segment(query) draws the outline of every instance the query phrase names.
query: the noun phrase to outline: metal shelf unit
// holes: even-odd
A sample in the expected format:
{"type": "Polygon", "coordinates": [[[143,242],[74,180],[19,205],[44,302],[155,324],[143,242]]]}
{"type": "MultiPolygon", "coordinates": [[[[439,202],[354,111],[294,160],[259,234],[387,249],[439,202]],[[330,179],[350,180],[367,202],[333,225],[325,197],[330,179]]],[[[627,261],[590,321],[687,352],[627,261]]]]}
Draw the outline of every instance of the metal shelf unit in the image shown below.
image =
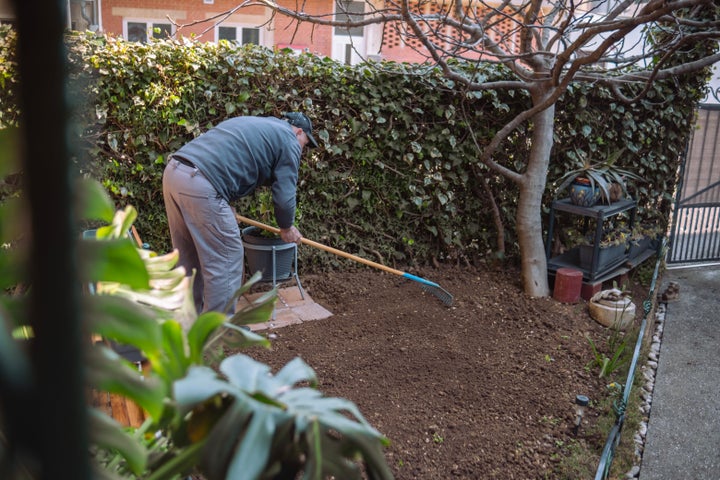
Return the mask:
{"type": "Polygon", "coordinates": [[[548,272],[553,274],[560,268],[573,268],[579,270],[583,273],[583,280],[598,281],[602,278],[614,277],[615,270],[621,270],[627,259],[627,255],[615,262],[602,268],[598,268],[599,245],[603,234],[603,223],[605,219],[618,215],[624,212],[629,212],[629,228],[633,227],[637,205],[636,201],[629,199],[622,199],[609,205],[599,204],[592,207],[584,207],[572,204],[569,198],[554,200],[551,206],[546,245],[546,255],[548,262],[548,272]],[[574,248],[564,253],[551,258],[552,246],[557,212],[562,212],[584,217],[588,220],[593,219],[595,223],[595,238],[591,264],[589,268],[582,268],[580,265],[578,248],[574,248]]]}

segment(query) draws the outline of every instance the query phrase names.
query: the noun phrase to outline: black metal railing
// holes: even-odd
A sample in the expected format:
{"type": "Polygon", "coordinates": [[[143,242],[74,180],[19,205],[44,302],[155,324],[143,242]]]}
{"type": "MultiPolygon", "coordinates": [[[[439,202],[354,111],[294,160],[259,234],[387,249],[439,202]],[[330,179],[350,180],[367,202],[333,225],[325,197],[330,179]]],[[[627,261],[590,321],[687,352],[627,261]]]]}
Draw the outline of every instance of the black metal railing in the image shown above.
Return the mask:
{"type": "Polygon", "coordinates": [[[697,127],[688,143],[682,167],[674,211],[669,243],[670,249],[667,260],[668,264],[711,262],[720,260],[720,168],[720,105],[701,105],[697,117],[697,127]]]}

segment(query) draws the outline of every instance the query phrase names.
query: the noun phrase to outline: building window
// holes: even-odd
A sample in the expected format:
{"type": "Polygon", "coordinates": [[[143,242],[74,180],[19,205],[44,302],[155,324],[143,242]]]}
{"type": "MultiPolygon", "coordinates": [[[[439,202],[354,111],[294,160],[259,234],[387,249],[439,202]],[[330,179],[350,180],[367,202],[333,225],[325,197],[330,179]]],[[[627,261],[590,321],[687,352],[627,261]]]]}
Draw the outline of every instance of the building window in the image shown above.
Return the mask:
{"type": "MultiPolygon", "coordinates": [[[[365,2],[359,1],[336,1],[336,9],[335,20],[339,22],[357,21],[362,19],[365,7],[365,2]]],[[[337,26],[334,30],[335,35],[345,36],[362,37],[364,32],[364,27],[356,27],[350,28],[337,26]]]]}
{"type": "Polygon", "coordinates": [[[172,34],[172,25],[168,23],[147,21],[126,21],[125,25],[126,37],[127,41],[147,43],[149,38],[152,39],[164,39],[169,38],[172,34]]]}
{"type": "Polygon", "coordinates": [[[256,28],[236,26],[217,26],[216,38],[219,40],[225,40],[238,43],[242,45],[247,44],[251,44],[260,45],[260,29],[256,28]]]}

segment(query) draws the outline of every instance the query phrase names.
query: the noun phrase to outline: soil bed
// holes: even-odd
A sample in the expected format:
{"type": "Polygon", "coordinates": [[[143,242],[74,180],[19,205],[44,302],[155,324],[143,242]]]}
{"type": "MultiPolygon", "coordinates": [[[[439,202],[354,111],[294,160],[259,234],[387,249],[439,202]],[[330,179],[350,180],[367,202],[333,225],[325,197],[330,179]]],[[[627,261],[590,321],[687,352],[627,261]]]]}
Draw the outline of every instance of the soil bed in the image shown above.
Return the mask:
{"type": "MultiPolygon", "coordinates": [[[[423,291],[418,283],[394,275],[362,268],[352,272],[300,276],[303,285],[316,302],[333,312],[333,317],[273,330],[272,350],[252,349],[244,352],[272,366],[274,371],[298,355],[316,371],[323,394],[352,400],[371,424],[391,440],[385,456],[397,479],[534,479],[559,478],[558,466],[570,445],[591,445],[600,451],[605,440],[593,427],[600,413],[594,403],[607,396],[607,378],[599,379],[597,367],[587,368],[593,357],[586,335],[602,347],[609,331],[589,317],[585,302],[567,306],[549,298],[533,299],[522,294],[518,271],[447,267],[411,272],[438,283],[454,296],[454,305],[448,308],[436,297],[423,291]],[[579,394],[587,395],[592,403],[578,437],[572,435],[574,398],[579,394]]],[[[639,289],[634,300],[639,306],[644,298],[639,289]]]]}

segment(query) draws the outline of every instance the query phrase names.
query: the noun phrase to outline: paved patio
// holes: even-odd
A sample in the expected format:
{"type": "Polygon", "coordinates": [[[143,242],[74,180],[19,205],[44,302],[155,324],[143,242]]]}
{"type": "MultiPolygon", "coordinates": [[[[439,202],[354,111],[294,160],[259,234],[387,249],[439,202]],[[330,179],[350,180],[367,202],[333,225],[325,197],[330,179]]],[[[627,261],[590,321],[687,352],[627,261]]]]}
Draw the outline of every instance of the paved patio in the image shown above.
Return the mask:
{"type": "MultiPolygon", "coordinates": [[[[282,287],[278,291],[278,298],[273,316],[269,322],[253,324],[249,325],[252,331],[258,331],[274,329],[307,321],[318,320],[330,317],[332,313],[317,303],[310,297],[308,293],[297,286],[282,287]]],[[[258,297],[264,294],[265,292],[247,294],[240,302],[251,302],[258,297]]]]}

